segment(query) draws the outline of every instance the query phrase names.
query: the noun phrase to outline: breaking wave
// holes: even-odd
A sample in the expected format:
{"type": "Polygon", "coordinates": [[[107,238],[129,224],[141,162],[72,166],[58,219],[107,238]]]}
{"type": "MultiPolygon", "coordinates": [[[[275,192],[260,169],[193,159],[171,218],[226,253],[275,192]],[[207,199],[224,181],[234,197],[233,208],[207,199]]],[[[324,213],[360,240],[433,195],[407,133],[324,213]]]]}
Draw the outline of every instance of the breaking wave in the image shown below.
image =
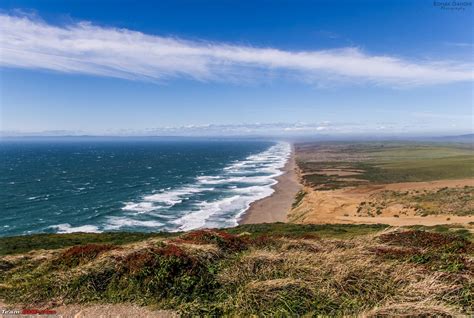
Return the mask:
{"type": "Polygon", "coordinates": [[[162,189],[150,194],[145,195],[139,200],[135,202],[124,202],[122,209],[125,215],[118,217],[109,217],[103,229],[114,230],[122,227],[139,226],[154,228],[158,230],[172,231],[189,230],[206,227],[228,227],[237,225],[240,217],[249,207],[251,203],[268,196],[274,192],[273,187],[277,182],[275,178],[283,173],[282,169],[285,165],[291,153],[291,146],[284,142],[279,142],[264,151],[233,162],[214,175],[201,175],[196,177],[194,181],[174,189],[162,189]],[[143,220],[145,214],[149,219],[143,220]]]}

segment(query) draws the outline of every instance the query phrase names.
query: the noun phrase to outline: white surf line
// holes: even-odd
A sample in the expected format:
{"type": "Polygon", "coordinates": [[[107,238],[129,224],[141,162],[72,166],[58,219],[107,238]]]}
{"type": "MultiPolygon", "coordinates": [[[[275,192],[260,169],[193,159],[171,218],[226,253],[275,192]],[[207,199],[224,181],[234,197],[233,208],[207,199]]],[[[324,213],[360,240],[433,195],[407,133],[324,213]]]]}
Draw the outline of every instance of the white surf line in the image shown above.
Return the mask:
{"type": "MultiPolygon", "coordinates": [[[[238,218],[249,208],[251,203],[268,196],[274,192],[272,187],[277,183],[276,178],[283,173],[282,169],[286,164],[291,153],[291,146],[284,142],[278,142],[262,152],[251,155],[242,160],[238,160],[224,168],[220,174],[196,177],[195,182],[167,191],[163,189],[156,193],[143,196],[140,202],[126,202],[122,210],[136,214],[151,213],[161,218],[159,211],[165,211],[196,194],[214,190],[214,186],[224,186],[221,191],[227,195],[215,201],[203,201],[194,205],[196,209],[180,212],[175,221],[169,220],[176,225],[172,229],[159,222],[137,220],[133,215],[121,216],[119,221],[117,218],[110,218],[109,222],[104,225],[106,229],[115,229],[125,226],[140,226],[151,227],[155,225],[159,227],[164,226],[170,231],[189,230],[204,227],[234,226],[238,224],[238,218]],[[225,216],[225,220],[214,224],[208,220],[219,215],[225,216]],[[225,183],[229,184],[226,190],[225,183]]],[[[173,219],[170,215],[166,219],[173,219]]]]}
{"type": "Polygon", "coordinates": [[[206,184],[233,182],[241,182],[248,183],[249,186],[234,189],[230,192],[233,196],[223,198],[219,200],[210,202],[206,201],[200,203],[199,210],[188,213],[173,222],[179,226],[178,230],[190,230],[205,227],[230,226],[236,226],[240,218],[249,208],[252,203],[271,195],[274,191],[273,186],[278,182],[276,178],[284,173],[283,169],[290,158],[291,150],[290,144],[284,142],[280,142],[264,151],[256,155],[252,155],[223,169],[231,174],[227,177],[216,178],[209,176],[201,180],[205,180],[206,184]],[[211,217],[228,213],[233,211],[237,212],[223,224],[213,224],[209,222],[211,217]],[[257,173],[266,172],[271,174],[262,176],[251,176],[247,177],[243,176],[236,178],[231,175],[235,173],[241,173],[242,170],[248,173],[257,173]],[[263,163],[263,168],[257,168],[257,163],[263,163]],[[252,170],[246,170],[245,167],[252,168],[252,170]]]}

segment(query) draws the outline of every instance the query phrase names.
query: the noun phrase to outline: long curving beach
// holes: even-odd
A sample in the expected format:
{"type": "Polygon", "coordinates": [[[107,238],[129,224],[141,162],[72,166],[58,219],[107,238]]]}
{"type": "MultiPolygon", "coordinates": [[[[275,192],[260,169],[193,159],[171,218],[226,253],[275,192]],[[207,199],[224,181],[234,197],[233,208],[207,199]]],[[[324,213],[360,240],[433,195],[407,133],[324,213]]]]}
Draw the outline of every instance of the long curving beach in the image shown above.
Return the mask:
{"type": "Polygon", "coordinates": [[[241,224],[271,223],[276,222],[286,222],[288,211],[290,210],[296,194],[302,187],[298,180],[296,169],[294,150],[292,149],[291,155],[283,169],[284,173],[275,179],[278,181],[273,187],[274,191],[272,195],[256,201],[252,203],[239,222],[241,224]]]}

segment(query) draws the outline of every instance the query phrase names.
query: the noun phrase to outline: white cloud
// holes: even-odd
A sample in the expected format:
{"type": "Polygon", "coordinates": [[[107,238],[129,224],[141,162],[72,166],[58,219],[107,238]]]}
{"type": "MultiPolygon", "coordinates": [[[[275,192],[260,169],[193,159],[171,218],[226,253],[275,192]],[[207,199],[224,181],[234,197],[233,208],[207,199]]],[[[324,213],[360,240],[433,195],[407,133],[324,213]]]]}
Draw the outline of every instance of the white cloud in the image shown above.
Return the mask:
{"type": "Polygon", "coordinates": [[[465,63],[454,61],[411,61],[395,57],[369,55],[356,48],[349,48],[334,50],[304,51],[288,51],[271,48],[259,48],[210,42],[188,41],[176,38],[156,36],[128,30],[98,26],[85,22],[64,26],[54,26],[30,17],[0,14],[0,66],[33,69],[43,69],[69,73],[78,73],[136,80],[159,81],[174,78],[187,78],[203,81],[230,81],[263,80],[267,77],[284,76],[292,79],[297,78],[305,82],[321,83],[331,81],[350,80],[356,83],[363,82],[393,86],[425,85],[473,80],[473,66],[471,61],[465,63]]]}
{"type": "Polygon", "coordinates": [[[459,42],[445,42],[445,45],[457,47],[468,48],[472,48],[474,45],[473,43],[459,42]]]}
{"type": "Polygon", "coordinates": [[[426,122],[414,121],[410,121],[402,123],[393,123],[387,122],[383,123],[355,122],[335,122],[328,124],[326,122],[304,123],[300,122],[292,123],[252,123],[230,124],[192,124],[177,126],[158,127],[143,129],[106,129],[94,131],[70,130],[24,131],[4,131],[0,130],[0,137],[15,136],[83,136],[87,135],[96,136],[165,136],[172,137],[179,136],[183,137],[214,136],[225,137],[248,136],[294,137],[299,136],[337,136],[357,134],[370,134],[376,136],[383,134],[431,133],[435,131],[442,133],[452,132],[457,133],[465,133],[470,131],[469,128],[450,125],[444,125],[442,130],[437,130],[432,128],[433,126],[426,122]],[[453,127],[457,129],[453,131],[453,127]]]}

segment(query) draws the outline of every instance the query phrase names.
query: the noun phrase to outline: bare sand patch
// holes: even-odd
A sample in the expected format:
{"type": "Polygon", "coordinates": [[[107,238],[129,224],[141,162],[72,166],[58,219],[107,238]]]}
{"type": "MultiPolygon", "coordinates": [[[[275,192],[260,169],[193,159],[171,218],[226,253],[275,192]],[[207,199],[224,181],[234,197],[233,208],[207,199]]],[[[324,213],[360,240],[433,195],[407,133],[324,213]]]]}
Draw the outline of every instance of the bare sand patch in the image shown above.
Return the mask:
{"type": "Polygon", "coordinates": [[[306,187],[304,189],[307,193],[300,205],[289,213],[289,221],[297,223],[314,223],[318,224],[331,223],[382,223],[396,226],[413,225],[462,224],[467,224],[474,221],[474,216],[470,215],[463,216],[446,214],[422,216],[416,215],[416,211],[402,204],[398,203],[391,204],[378,211],[379,215],[367,216],[362,216],[357,213],[361,203],[370,201],[371,197],[375,194],[388,190],[394,191],[433,190],[444,188],[461,188],[467,186],[474,186],[474,179],[441,180],[425,182],[416,182],[396,183],[384,185],[365,185],[353,188],[346,188],[342,189],[321,191],[306,187]]]}
{"type": "Polygon", "coordinates": [[[161,310],[153,310],[135,305],[131,304],[105,304],[101,305],[93,305],[89,306],[71,305],[64,306],[57,308],[58,314],[64,317],[85,318],[107,318],[126,317],[149,318],[172,318],[179,317],[179,315],[173,311],[161,310]]]}
{"type": "Polygon", "coordinates": [[[440,215],[431,215],[426,217],[416,216],[407,216],[399,217],[387,216],[365,217],[339,217],[335,218],[341,223],[362,224],[385,224],[393,226],[404,226],[417,225],[432,226],[444,224],[461,224],[466,225],[474,221],[474,217],[470,216],[441,215],[440,215]]]}

